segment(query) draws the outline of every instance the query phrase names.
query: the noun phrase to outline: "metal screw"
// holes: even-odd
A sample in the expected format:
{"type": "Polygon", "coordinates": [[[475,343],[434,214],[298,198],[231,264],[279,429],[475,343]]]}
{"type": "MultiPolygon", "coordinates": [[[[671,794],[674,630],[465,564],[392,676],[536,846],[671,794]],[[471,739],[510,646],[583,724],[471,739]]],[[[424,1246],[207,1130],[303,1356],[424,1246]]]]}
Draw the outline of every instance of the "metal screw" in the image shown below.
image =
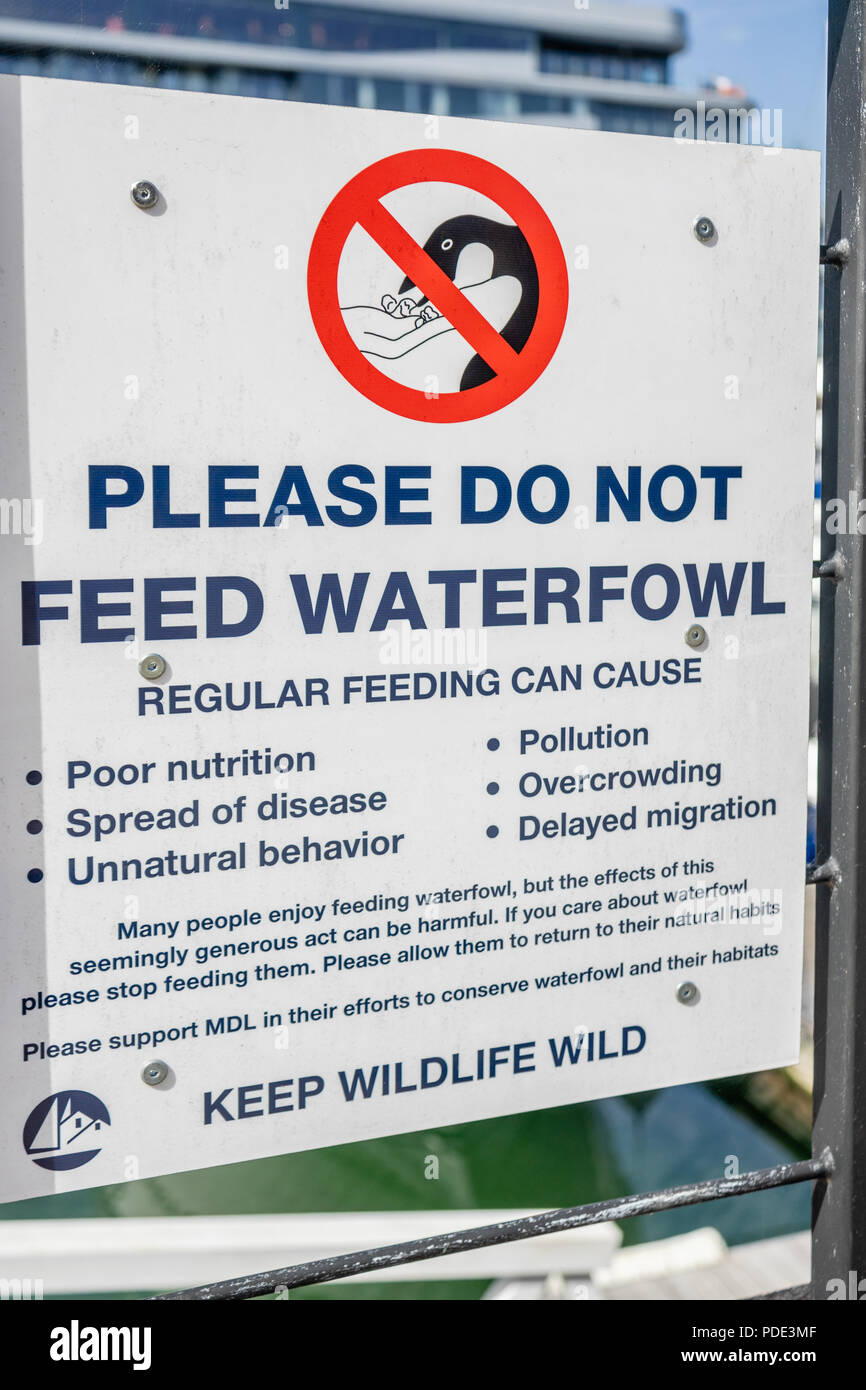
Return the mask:
{"type": "Polygon", "coordinates": [[[697,219],[694,225],[694,233],[697,239],[704,243],[712,241],[716,236],[716,228],[712,220],[708,217],[702,216],[697,219]]]}
{"type": "Polygon", "coordinates": [[[158,654],[148,654],[139,664],[139,670],[141,675],[146,679],[151,680],[155,680],[162,676],[166,669],[166,661],[158,654]]]}
{"type": "Polygon", "coordinates": [[[155,207],[159,200],[159,191],[153,183],[147,180],[142,180],[133,185],[130,191],[132,200],[137,207],[143,210],[149,210],[155,207]]]}
{"type": "Polygon", "coordinates": [[[698,988],[694,983],[688,981],[681,984],[678,988],[676,994],[677,1000],[684,1005],[692,1006],[698,1003],[700,999],[700,992],[698,988]]]}
{"type": "Polygon", "coordinates": [[[157,1086],[166,1080],[169,1074],[169,1067],[162,1060],[154,1060],[145,1067],[141,1074],[142,1079],[148,1086],[157,1086]]]}
{"type": "Polygon", "coordinates": [[[699,649],[703,647],[707,644],[708,638],[706,631],[700,624],[694,624],[685,632],[685,641],[687,645],[694,649],[699,649]]]}

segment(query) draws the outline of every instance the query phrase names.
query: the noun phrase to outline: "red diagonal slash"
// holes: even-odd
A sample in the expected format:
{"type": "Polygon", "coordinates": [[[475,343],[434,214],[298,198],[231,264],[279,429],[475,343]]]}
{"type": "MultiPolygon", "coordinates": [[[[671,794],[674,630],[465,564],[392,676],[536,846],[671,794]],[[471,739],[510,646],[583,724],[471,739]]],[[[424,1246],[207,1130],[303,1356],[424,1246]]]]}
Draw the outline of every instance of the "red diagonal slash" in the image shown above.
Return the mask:
{"type": "Polygon", "coordinates": [[[382,204],[375,200],[358,218],[358,223],[372,238],[389,258],[404,272],[497,375],[507,374],[518,361],[519,355],[382,204]]]}

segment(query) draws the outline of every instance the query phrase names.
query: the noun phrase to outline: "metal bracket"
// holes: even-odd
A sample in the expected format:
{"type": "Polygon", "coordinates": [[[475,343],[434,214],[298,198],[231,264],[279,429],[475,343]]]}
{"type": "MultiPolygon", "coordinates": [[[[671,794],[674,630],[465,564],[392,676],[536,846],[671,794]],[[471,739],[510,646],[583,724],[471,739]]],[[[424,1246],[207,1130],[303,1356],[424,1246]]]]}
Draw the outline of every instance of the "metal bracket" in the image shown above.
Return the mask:
{"type": "Polygon", "coordinates": [[[821,246],[819,260],[821,265],[833,267],[840,270],[846,266],[850,258],[851,252],[851,246],[848,238],[841,238],[837,242],[821,246]]]}
{"type": "Polygon", "coordinates": [[[824,863],[820,864],[813,862],[808,865],[806,871],[806,884],[810,885],[827,882],[832,887],[838,883],[840,876],[840,868],[836,859],[831,855],[824,863]]]}
{"type": "Polygon", "coordinates": [[[826,579],[837,585],[847,576],[847,569],[844,557],[840,552],[836,552],[825,561],[813,561],[813,568],[812,575],[813,579],[826,579]]]}

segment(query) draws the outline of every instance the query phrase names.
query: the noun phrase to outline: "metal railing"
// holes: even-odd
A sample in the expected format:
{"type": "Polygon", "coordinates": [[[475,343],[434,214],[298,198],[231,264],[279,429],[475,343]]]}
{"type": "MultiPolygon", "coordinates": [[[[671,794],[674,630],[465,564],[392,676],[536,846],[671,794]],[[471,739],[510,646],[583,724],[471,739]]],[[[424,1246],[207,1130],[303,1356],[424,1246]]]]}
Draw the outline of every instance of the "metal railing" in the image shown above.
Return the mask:
{"type": "Polygon", "coordinates": [[[223,1281],[180,1292],[155,1296],[157,1301],[193,1300],[210,1301],[240,1300],[320,1284],[355,1275],[369,1273],[498,1244],[639,1216],[803,1182],[826,1179],[833,1171],[832,1155],[828,1152],[815,1159],[781,1165],[728,1178],[722,1178],[543,1213],[539,1215],[330,1258],[223,1281]]]}

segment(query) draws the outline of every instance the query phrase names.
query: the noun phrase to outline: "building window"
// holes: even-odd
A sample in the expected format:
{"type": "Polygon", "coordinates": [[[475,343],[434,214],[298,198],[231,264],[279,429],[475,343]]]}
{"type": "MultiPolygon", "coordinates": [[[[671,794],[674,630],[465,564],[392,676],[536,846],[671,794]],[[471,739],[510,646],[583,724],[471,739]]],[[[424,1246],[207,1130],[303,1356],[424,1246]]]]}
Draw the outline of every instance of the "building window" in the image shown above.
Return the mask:
{"type": "Polygon", "coordinates": [[[325,104],[327,100],[327,75],[323,73],[315,73],[305,72],[300,74],[298,78],[296,92],[298,99],[304,101],[325,104]]]}
{"type": "Polygon", "coordinates": [[[641,54],[629,49],[592,50],[551,39],[542,39],[540,55],[540,71],[564,75],[588,76],[619,80],[662,83],[667,81],[667,57],[656,54],[641,54]]]}
{"type": "Polygon", "coordinates": [[[279,9],[269,0],[199,0],[182,4],[175,0],[5,0],[3,13],[15,18],[62,23],[77,23],[113,32],[147,32],[256,43],[284,43],[332,51],[355,52],[416,51],[435,48],[529,51],[534,43],[532,29],[503,22],[497,23],[441,19],[430,13],[401,15],[378,11],[375,2],[363,10],[324,6],[313,0],[291,0],[290,6],[279,9]]]}
{"type": "Polygon", "coordinates": [[[571,103],[569,98],[538,92],[522,92],[520,96],[519,107],[521,115],[549,114],[547,113],[566,114],[571,110],[571,103]]]}
{"type": "Polygon", "coordinates": [[[407,112],[428,113],[433,112],[434,100],[433,88],[431,84],[413,81],[405,83],[405,104],[404,108],[407,112]]]}
{"type": "Polygon", "coordinates": [[[472,117],[479,115],[479,94],[477,89],[452,86],[448,88],[449,94],[449,114],[453,116],[472,117]]]}
{"type": "Polygon", "coordinates": [[[630,75],[632,80],[661,84],[667,82],[667,63],[662,60],[633,60],[629,63],[630,75]]]}
{"type": "Polygon", "coordinates": [[[660,136],[672,136],[674,132],[674,113],[669,109],[608,102],[595,102],[592,107],[592,111],[598,122],[598,128],[605,131],[660,136]]]}
{"type": "Polygon", "coordinates": [[[442,19],[377,13],[374,6],[363,12],[325,8],[294,2],[291,9],[295,19],[298,43],[338,51],[399,51],[433,49],[437,48],[524,51],[531,49],[533,42],[532,31],[503,24],[487,25],[442,19]]]}
{"type": "Polygon", "coordinates": [[[375,98],[375,106],[381,110],[396,111],[400,112],[406,110],[406,98],[405,85],[402,81],[381,79],[376,79],[374,84],[375,98]]]}
{"type": "Polygon", "coordinates": [[[334,51],[349,52],[422,50],[436,48],[442,26],[432,19],[378,15],[369,12],[345,11],[292,4],[296,30],[296,44],[334,51]]]}
{"type": "Polygon", "coordinates": [[[478,114],[484,118],[505,120],[514,118],[519,114],[520,104],[518,94],[509,90],[489,89],[483,89],[479,92],[478,105],[478,114]]]}
{"type": "Polygon", "coordinates": [[[352,76],[340,74],[333,74],[328,76],[328,102],[335,105],[354,106],[358,105],[358,79],[352,76]]]}
{"type": "Polygon", "coordinates": [[[511,28],[504,25],[495,27],[454,22],[441,25],[447,40],[447,46],[453,49],[473,49],[527,51],[533,47],[534,37],[530,31],[511,28]]]}
{"type": "Polygon", "coordinates": [[[283,85],[283,90],[271,92],[261,91],[260,95],[280,95],[284,97],[323,104],[342,106],[353,106],[357,104],[357,79],[340,74],[300,73],[295,81],[287,76],[279,75],[279,79],[283,85]]]}

